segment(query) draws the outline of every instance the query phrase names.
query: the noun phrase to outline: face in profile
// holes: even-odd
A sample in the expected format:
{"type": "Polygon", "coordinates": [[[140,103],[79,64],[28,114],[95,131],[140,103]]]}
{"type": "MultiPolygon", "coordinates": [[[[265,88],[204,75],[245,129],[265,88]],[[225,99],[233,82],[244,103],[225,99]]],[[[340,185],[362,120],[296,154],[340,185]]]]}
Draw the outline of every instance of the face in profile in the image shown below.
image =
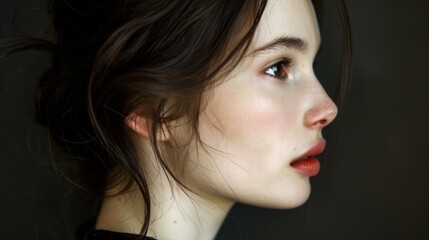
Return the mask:
{"type": "Polygon", "coordinates": [[[318,161],[312,157],[323,151],[324,143],[321,130],[334,119],[338,109],[324,91],[313,71],[313,62],[320,44],[320,36],[316,18],[311,2],[306,0],[270,0],[264,12],[251,47],[246,56],[234,71],[211,91],[209,102],[200,117],[199,128],[202,141],[208,146],[203,149],[191,149],[194,153],[187,165],[188,171],[184,177],[183,182],[199,195],[220,202],[240,202],[260,206],[279,208],[295,207],[305,202],[310,192],[309,177],[317,174],[320,166],[318,161]]]}

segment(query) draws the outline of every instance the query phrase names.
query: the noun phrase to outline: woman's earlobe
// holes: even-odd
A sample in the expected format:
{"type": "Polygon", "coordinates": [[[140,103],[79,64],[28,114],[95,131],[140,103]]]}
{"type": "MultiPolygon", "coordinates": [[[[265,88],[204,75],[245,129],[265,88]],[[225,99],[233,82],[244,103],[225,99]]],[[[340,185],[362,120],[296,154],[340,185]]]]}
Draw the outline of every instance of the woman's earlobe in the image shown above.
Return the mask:
{"type": "MultiPolygon", "coordinates": [[[[136,113],[138,112],[134,112],[130,114],[124,120],[126,125],[132,130],[140,136],[145,138],[150,139],[152,122],[149,120],[147,118],[144,114],[136,113]]],[[[165,141],[169,140],[170,136],[169,132],[164,124],[161,125],[163,126],[159,128],[161,129],[157,129],[157,133],[156,139],[159,141],[165,141]]]]}

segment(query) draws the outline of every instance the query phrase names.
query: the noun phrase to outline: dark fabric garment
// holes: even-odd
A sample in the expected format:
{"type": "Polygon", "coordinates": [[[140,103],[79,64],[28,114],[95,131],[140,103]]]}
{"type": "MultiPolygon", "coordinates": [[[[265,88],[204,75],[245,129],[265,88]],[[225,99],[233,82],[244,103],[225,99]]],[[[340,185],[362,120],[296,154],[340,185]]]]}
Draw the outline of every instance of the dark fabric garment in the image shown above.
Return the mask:
{"type": "Polygon", "coordinates": [[[76,240],[157,240],[155,239],[150,237],[146,237],[135,234],[115,232],[111,231],[103,230],[97,230],[94,228],[95,224],[95,218],[89,219],[91,220],[86,221],[80,225],[76,233],[76,240]]]}
{"type": "Polygon", "coordinates": [[[88,234],[84,240],[157,240],[155,239],[150,237],[146,237],[134,234],[124,233],[115,232],[103,230],[94,230],[88,234]]]}

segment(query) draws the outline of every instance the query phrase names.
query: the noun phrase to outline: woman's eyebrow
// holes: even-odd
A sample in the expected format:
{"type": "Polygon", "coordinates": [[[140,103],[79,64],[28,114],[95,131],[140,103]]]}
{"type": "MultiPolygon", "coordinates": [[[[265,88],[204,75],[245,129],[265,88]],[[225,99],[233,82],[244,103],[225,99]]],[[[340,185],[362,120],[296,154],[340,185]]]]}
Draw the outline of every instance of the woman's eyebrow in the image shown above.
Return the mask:
{"type": "Polygon", "coordinates": [[[297,37],[281,36],[283,37],[280,37],[276,38],[260,47],[258,47],[254,50],[249,53],[248,56],[254,55],[256,54],[260,54],[267,51],[278,48],[284,48],[288,49],[297,50],[301,52],[304,52],[308,50],[308,45],[306,41],[304,39],[297,37]]]}

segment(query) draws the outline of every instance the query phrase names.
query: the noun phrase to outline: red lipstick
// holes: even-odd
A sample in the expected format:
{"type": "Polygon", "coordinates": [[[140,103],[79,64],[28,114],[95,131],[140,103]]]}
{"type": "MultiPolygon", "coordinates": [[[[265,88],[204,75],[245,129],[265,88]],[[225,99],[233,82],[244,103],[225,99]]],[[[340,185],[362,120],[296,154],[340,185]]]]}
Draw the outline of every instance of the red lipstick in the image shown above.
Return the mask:
{"type": "Polygon", "coordinates": [[[319,160],[315,158],[315,155],[317,155],[323,152],[325,148],[326,144],[326,140],[320,140],[320,141],[306,152],[291,162],[291,166],[298,172],[311,177],[317,175],[320,169],[320,164],[319,160]]]}

